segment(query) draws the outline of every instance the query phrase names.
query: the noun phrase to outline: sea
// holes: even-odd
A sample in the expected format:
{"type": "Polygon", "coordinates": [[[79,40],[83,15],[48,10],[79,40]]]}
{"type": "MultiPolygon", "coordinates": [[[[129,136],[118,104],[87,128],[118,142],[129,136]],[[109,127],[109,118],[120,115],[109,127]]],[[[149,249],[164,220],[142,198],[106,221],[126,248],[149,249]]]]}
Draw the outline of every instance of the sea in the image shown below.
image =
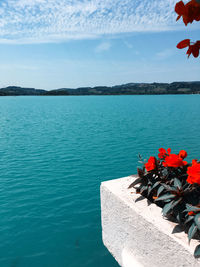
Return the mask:
{"type": "Polygon", "coordinates": [[[148,95],[138,96],[131,96],[34,96],[0,97],[0,267],[117,267],[118,265],[104,246],[102,240],[100,198],[100,185],[102,181],[128,176],[136,173],[137,167],[141,166],[138,160],[138,153],[145,159],[151,156],[157,156],[159,147],[172,148],[172,153],[178,153],[182,148],[188,152],[187,160],[200,159],[200,95],[148,95]]]}

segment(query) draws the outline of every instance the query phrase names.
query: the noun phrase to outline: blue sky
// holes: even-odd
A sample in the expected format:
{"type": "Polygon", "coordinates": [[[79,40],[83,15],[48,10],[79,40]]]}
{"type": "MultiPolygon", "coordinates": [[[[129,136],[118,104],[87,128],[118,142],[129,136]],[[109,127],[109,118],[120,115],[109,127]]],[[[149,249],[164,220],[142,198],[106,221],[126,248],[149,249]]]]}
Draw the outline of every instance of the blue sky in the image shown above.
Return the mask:
{"type": "Polygon", "coordinates": [[[184,50],[178,50],[175,45],[183,39],[188,38],[195,40],[199,39],[200,23],[184,26],[181,20],[176,23],[176,15],[174,11],[176,0],[53,0],[1,0],[0,7],[0,87],[14,85],[48,89],[52,89],[65,87],[74,88],[81,86],[113,85],[131,82],[166,82],[200,80],[200,59],[187,58],[184,50]]]}

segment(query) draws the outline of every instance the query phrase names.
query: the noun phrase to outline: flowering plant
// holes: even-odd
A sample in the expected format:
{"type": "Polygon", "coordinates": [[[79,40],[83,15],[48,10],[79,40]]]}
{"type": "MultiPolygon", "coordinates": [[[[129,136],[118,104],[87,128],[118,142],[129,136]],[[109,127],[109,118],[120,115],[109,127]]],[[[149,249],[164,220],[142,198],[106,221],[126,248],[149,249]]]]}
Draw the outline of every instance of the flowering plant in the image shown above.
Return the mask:
{"type": "MultiPolygon", "coordinates": [[[[146,163],[142,161],[143,167],[138,169],[138,177],[128,188],[134,187],[138,193],[149,199],[150,201],[155,203],[162,208],[162,212],[164,216],[178,223],[183,226],[188,235],[189,243],[192,238],[197,237],[198,233],[200,230],[200,162],[193,160],[191,164],[184,160],[187,156],[187,152],[185,150],[181,150],[178,154],[172,154],[170,147],[166,150],[160,147],[158,157],[151,156],[146,163]]],[[[195,257],[200,257],[200,245],[198,245],[193,253],[195,257]]],[[[138,157],[142,160],[141,156],[138,157]]]]}

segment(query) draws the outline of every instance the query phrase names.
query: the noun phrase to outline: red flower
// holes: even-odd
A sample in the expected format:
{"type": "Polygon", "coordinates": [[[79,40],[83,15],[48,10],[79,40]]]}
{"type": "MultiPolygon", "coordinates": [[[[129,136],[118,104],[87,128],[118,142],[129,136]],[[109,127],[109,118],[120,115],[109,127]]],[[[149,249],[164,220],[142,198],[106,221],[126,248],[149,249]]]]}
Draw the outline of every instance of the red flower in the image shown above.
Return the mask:
{"type": "Polygon", "coordinates": [[[187,172],[188,176],[187,181],[188,183],[193,184],[195,183],[200,184],[200,163],[197,163],[197,160],[192,160],[192,166],[188,167],[187,172]]]}
{"type": "Polygon", "coordinates": [[[196,214],[192,211],[191,211],[187,213],[189,214],[187,215],[192,216],[196,214]]]}
{"type": "Polygon", "coordinates": [[[199,56],[200,46],[200,41],[196,41],[195,43],[191,44],[190,39],[186,39],[182,41],[177,44],[177,48],[182,49],[186,47],[188,47],[188,49],[186,53],[188,56],[188,58],[191,54],[195,57],[198,57],[199,56]]]}
{"type": "Polygon", "coordinates": [[[145,165],[145,167],[148,172],[155,169],[156,167],[156,161],[155,157],[151,156],[150,157],[148,161],[145,165]]]}
{"type": "Polygon", "coordinates": [[[160,159],[164,159],[167,155],[168,154],[172,153],[171,152],[171,150],[172,149],[168,148],[166,153],[166,150],[163,148],[159,148],[159,152],[160,152],[158,155],[158,156],[160,159]]]}
{"type": "Polygon", "coordinates": [[[181,150],[179,153],[179,157],[183,159],[187,157],[187,152],[185,150],[181,150]]]}
{"type": "Polygon", "coordinates": [[[180,157],[179,156],[179,155],[174,154],[170,154],[170,155],[166,157],[164,163],[163,161],[163,166],[168,167],[180,167],[188,164],[187,163],[186,161],[182,161],[184,160],[180,157]]]}
{"type": "Polygon", "coordinates": [[[175,11],[178,15],[177,19],[178,21],[181,17],[181,16],[183,17],[183,21],[185,24],[186,26],[188,23],[192,23],[194,20],[199,21],[200,19],[200,4],[195,1],[196,0],[191,0],[185,5],[183,2],[183,1],[178,2],[175,7],[175,11]]]}

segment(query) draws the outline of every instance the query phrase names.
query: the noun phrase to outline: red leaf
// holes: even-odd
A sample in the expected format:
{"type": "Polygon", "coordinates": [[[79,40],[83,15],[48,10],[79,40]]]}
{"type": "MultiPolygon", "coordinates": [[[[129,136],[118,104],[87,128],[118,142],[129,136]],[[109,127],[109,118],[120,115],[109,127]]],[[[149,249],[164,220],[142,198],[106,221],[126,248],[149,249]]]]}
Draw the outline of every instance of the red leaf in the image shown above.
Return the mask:
{"type": "Polygon", "coordinates": [[[199,56],[199,47],[195,44],[194,44],[192,49],[192,53],[195,58],[199,56]]]}
{"type": "Polygon", "coordinates": [[[189,47],[186,53],[188,55],[188,59],[190,55],[191,55],[192,51],[192,46],[189,46],[189,47]]]}
{"type": "Polygon", "coordinates": [[[200,41],[196,41],[196,45],[200,48],[200,41]]]}
{"type": "Polygon", "coordinates": [[[177,44],[177,48],[180,49],[182,49],[190,45],[190,39],[187,39],[183,40],[177,44]]]}
{"type": "Polygon", "coordinates": [[[183,2],[184,1],[179,1],[181,2],[176,3],[175,8],[175,12],[179,15],[183,15],[185,12],[185,6],[183,2]]]}

